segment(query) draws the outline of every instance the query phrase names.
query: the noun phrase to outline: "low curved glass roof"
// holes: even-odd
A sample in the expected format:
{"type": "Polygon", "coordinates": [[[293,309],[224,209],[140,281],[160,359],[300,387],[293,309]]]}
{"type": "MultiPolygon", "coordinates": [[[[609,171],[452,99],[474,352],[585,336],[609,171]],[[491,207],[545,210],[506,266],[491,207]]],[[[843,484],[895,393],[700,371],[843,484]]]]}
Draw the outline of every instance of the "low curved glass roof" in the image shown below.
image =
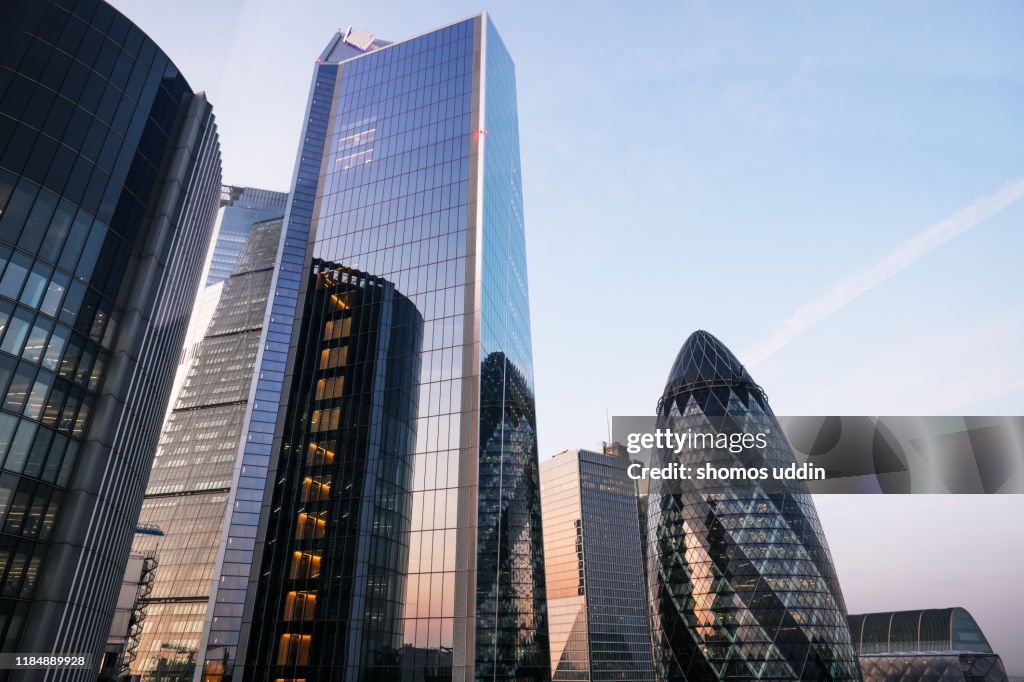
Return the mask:
{"type": "Polygon", "coordinates": [[[961,607],[942,608],[849,615],[848,620],[853,640],[860,654],[952,651],[967,652],[992,653],[992,648],[976,621],[967,610],[961,607]]]}

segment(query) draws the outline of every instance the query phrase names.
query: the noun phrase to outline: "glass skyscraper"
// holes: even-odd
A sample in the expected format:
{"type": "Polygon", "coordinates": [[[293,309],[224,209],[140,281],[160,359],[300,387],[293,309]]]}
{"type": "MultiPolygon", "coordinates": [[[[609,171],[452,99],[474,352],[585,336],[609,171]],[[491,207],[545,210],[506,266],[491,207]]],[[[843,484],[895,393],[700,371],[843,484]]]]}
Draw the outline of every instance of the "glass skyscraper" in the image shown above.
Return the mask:
{"type": "MultiPolygon", "coordinates": [[[[86,667],[50,672],[50,679],[95,679],[131,543],[171,384],[212,229],[220,184],[219,144],[210,104],[192,89],[163,52],[124,16],[100,0],[15,0],[0,4],[0,389],[0,461],[0,653],[86,653],[95,658],[86,667]]],[[[37,670],[18,672],[20,680],[44,675],[37,670]]]]}
{"type": "Polygon", "coordinates": [[[579,449],[561,452],[541,464],[541,477],[552,680],[625,681],[651,681],[655,680],[635,484],[626,473],[631,462],[621,447],[609,446],[604,454],[579,449]]]}
{"type": "Polygon", "coordinates": [[[205,286],[209,286],[227,279],[233,272],[248,237],[251,227],[254,223],[283,216],[288,197],[287,193],[240,186],[223,186],[221,190],[220,208],[218,214],[208,258],[205,286]]]}
{"type": "Polygon", "coordinates": [[[225,282],[234,271],[251,230],[256,223],[283,216],[288,197],[286,193],[248,187],[221,186],[219,207],[201,278],[201,282],[191,314],[185,339],[178,363],[168,407],[169,412],[176,404],[179,393],[203,340],[224,289],[225,282]]]}
{"type": "Polygon", "coordinates": [[[284,424],[283,455],[278,466],[266,543],[272,550],[264,552],[253,626],[255,650],[271,652],[256,662],[255,678],[287,674],[296,679],[373,679],[398,673],[402,654],[402,609],[405,602],[413,472],[423,320],[415,305],[386,280],[317,259],[314,264],[291,384],[294,397],[284,424]]]}
{"type": "MultiPolygon", "coordinates": [[[[803,482],[774,480],[706,480],[690,479],[651,479],[648,503],[648,574],[655,659],[659,680],[769,679],[774,680],[860,680],[860,673],[846,618],[846,609],[827,544],[811,498],[803,482]]],[[[792,451],[762,391],[736,357],[717,338],[702,330],[688,337],[675,360],[658,407],[657,428],[671,430],[694,447],[653,451],[653,468],[676,463],[695,469],[701,466],[749,468],[787,466],[794,462],[792,451]],[[708,435],[764,434],[765,447],[742,448],[736,454],[728,448],[702,447],[703,442],[683,438],[689,433],[708,435]]]]}
{"type": "Polygon", "coordinates": [[[244,504],[236,498],[235,477],[243,433],[246,429],[258,351],[261,347],[272,278],[279,251],[282,222],[281,218],[253,223],[230,277],[223,283],[223,292],[162,431],[139,521],[142,525],[159,527],[163,535],[136,535],[134,550],[157,556],[159,563],[145,606],[146,615],[131,672],[145,679],[192,680],[219,559],[227,548],[222,546],[225,520],[229,510],[244,504]]]}
{"type": "MultiPolygon", "coordinates": [[[[482,14],[392,45],[365,32],[339,31],[317,61],[286,226],[286,239],[309,247],[301,266],[281,267],[289,298],[280,297],[282,322],[290,323],[318,267],[343,267],[408,299],[423,322],[416,374],[393,390],[408,391],[415,402],[412,452],[389,457],[399,469],[408,461],[408,480],[391,470],[391,547],[404,562],[355,565],[368,582],[346,579],[348,557],[339,554],[375,541],[374,517],[344,518],[344,513],[367,514],[370,476],[336,465],[346,457],[372,457],[359,441],[345,441],[343,415],[324,424],[317,384],[304,383],[298,373],[325,333],[319,315],[298,310],[287,367],[294,376],[275,377],[264,408],[281,404],[276,437],[252,454],[270,468],[260,525],[274,532],[239,560],[252,562],[251,585],[242,630],[212,632],[205,670],[209,681],[237,674],[236,660],[245,662],[248,679],[545,679],[549,672],[530,335],[514,71],[513,63],[488,17],[482,14]],[[315,474],[333,476],[325,499],[306,499],[304,467],[322,466],[308,456],[338,438],[335,467],[315,474]],[[310,563],[321,550],[318,575],[295,558],[296,542],[309,540],[310,563]],[[318,548],[317,540],[344,535],[346,527],[358,535],[318,548]],[[349,610],[339,614],[331,605],[344,603],[349,610]]],[[[357,371],[348,363],[361,339],[342,337],[327,349],[340,372],[357,371]]],[[[377,366],[388,378],[407,380],[384,363],[377,366]]],[[[374,390],[364,400],[385,399],[374,390]]]]}

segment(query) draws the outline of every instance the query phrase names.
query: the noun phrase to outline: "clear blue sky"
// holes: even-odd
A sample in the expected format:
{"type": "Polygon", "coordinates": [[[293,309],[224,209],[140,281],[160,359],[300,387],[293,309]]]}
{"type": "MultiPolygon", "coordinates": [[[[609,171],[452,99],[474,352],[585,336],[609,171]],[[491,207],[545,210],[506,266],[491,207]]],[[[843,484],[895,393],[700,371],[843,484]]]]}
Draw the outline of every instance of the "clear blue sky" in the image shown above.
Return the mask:
{"type": "MultiPolygon", "coordinates": [[[[711,330],[748,363],[779,414],[1024,414],[1024,198],[1024,131],[1024,4],[1011,2],[744,3],[500,2],[484,7],[459,0],[374,2],[248,0],[244,2],[114,0],[116,5],[164,47],[195,88],[208,91],[220,124],[226,182],[288,190],[314,58],[338,26],[350,24],[396,40],[487,8],[517,63],[541,457],[569,447],[591,446],[606,435],[605,415],[651,413],[678,345],[697,327],[711,330]]],[[[1024,609],[1024,588],[1015,574],[1024,563],[1024,496],[997,500],[978,497],[885,499],[836,497],[819,502],[851,611],[963,604],[974,612],[1014,672],[1024,673],[1018,616],[1024,609]],[[948,548],[948,561],[926,558],[937,545],[948,548]],[[975,550],[987,532],[996,548],[975,550]]]]}

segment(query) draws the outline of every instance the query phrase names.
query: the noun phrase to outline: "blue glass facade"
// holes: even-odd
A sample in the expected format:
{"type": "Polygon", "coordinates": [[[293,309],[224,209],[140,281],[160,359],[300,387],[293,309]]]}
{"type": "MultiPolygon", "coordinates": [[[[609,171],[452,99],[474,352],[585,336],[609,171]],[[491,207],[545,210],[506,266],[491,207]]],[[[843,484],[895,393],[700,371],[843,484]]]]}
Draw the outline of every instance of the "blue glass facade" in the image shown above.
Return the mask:
{"type": "Polygon", "coordinates": [[[244,187],[224,187],[222,191],[221,208],[213,237],[214,245],[209,256],[209,266],[205,286],[209,286],[225,280],[232,274],[254,223],[282,216],[286,206],[288,195],[283,193],[244,187]]]}
{"type": "Polygon", "coordinates": [[[304,275],[304,269],[331,103],[331,96],[337,73],[337,65],[319,64],[314,75],[292,189],[286,209],[278,264],[271,287],[270,313],[264,325],[265,340],[256,362],[258,370],[242,451],[232,484],[236,500],[226,519],[222,551],[214,574],[215,580],[197,663],[203,679],[215,682],[233,679],[242,629],[242,619],[256,544],[257,532],[278,412],[281,405],[288,350],[304,275]]]}
{"type": "MultiPolygon", "coordinates": [[[[309,259],[340,264],[385,280],[415,305],[423,320],[422,351],[413,390],[418,393],[407,530],[402,530],[400,545],[407,548],[402,606],[396,614],[401,648],[396,660],[350,660],[345,679],[546,679],[548,664],[538,473],[513,63],[486,16],[480,15],[390,46],[378,40],[360,45],[339,33],[317,64],[316,88],[335,71],[327,102],[314,95],[309,118],[329,107],[326,140],[306,134],[301,162],[315,164],[318,176],[309,259]]],[[[336,616],[321,612],[318,601],[309,622],[296,620],[271,643],[258,639],[262,621],[254,621],[246,662],[257,679],[292,678],[303,647],[333,646],[333,640],[318,639],[317,623],[336,616]]],[[[294,451],[276,439],[269,479],[290,467],[294,451]]],[[[281,527],[275,515],[286,513],[267,497],[262,511],[269,527],[281,527]]],[[[327,679],[330,668],[303,668],[304,679],[327,679]]],[[[255,603],[273,599],[254,581],[249,589],[255,603]]],[[[309,321],[299,319],[293,338],[298,338],[309,321]]],[[[267,612],[256,617],[281,621],[280,615],[267,612]]],[[[301,349],[293,347],[291,363],[296,366],[301,349]]],[[[257,544],[257,557],[274,551],[257,544]]],[[[299,405],[304,397],[290,394],[288,400],[299,405]]]]}
{"type": "Polygon", "coordinates": [[[546,676],[548,651],[538,463],[521,176],[514,64],[493,24],[485,17],[482,23],[483,74],[480,81],[483,94],[483,117],[475,132],[483,169],[482,195],[478,195],[480,267],[480,352],[481,356],[476,611],[476,675],[478,679],[546,676]]]}
{"type": "MultiPolygon", "coordinates": [[[[171,383],[213,223],[220,183],[219,145],[210,106],[187,82],[159,48],[125,17],[100,0],[4,2],[0,8],[0,336],[0,461],[0,652],[101,652],[117,595],[171,383]]],[[[68,678],[94,679],[98,658],[89,669],[64,672],[68,678]]]]}

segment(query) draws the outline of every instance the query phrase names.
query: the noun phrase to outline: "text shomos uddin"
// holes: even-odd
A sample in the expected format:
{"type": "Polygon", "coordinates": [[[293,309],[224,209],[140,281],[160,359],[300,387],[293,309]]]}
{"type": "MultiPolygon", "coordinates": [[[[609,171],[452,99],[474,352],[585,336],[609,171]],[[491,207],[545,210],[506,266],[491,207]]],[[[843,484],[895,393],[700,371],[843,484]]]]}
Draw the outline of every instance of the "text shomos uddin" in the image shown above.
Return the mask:
{"type": "Polygon", "coordinates": [[[826,472],[823,468],[807,463],[773,467],[714,466],[710,461],[698,466],[688,466],[678,463],[671,463],[661,467],[647,467],[638,462],[633,462],[628,468],[627,473],[631,479],[695,480],[749,481],[778,480],[826,480],[826,472]]]}

